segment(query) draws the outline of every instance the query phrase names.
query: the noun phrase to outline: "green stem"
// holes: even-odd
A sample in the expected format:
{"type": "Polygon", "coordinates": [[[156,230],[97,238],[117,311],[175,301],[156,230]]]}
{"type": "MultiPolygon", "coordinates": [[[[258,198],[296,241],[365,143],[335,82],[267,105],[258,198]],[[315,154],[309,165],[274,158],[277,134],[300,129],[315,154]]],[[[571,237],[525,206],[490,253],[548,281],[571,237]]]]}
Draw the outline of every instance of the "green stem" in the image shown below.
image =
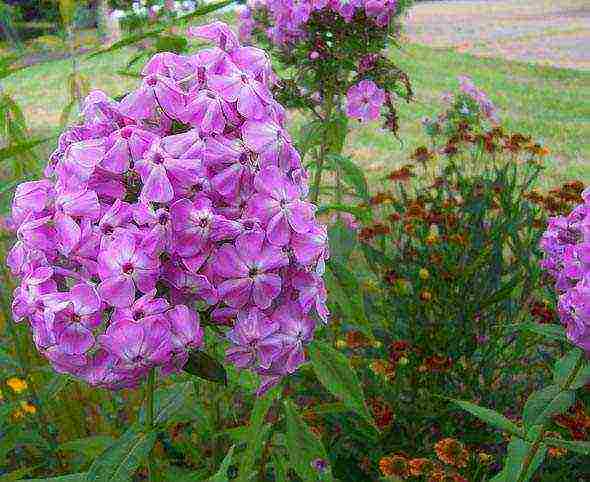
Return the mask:
{"type": "MultiPolygon", "coordinates": [[[[146,411],[145,428],[146,432],[152,431],[154,423],[154,394],[156,374],[155,370],[153,367],[150,371],[145,389],[146,393],[145,397],[146,401],[146,411]]],[[[147,463],[148,481],[153,482],[157,479],[154,478],[154,472],[151,461],[151,457],[148,456],[147,463]]]]}
{"type": "MultiPolygon", "coordinates": [[[[526,454],[517,482],[525,482],[527,479],[527,474],[532,463],[540,447],[541,447],[545,432],[545,427],[542,427],[536,439],[528,453],[526,454]]],[[[573,369],[570,373],[563,386],[561,392],[569,390],[571,385],[574,381],[585,362],[585,357],[581,356],[573,369]]]]}
{"type": "MultiPolygon", "coordinates": [[[[327,142],[328,144],[327,134],[328,130],[326,125],[322,133],[322,143],[320,147],[320,152],[317,160],[317,164],[311,191],[311,201],[317,205],[319,200],[320,187],[324,164],[328,153],[328,149],[327,142]]],[[[324,123],[328,123],[332,122],[333,104],[333,94],[328,91],[326,95],[326,106],[324,119],[324,123]]]]}

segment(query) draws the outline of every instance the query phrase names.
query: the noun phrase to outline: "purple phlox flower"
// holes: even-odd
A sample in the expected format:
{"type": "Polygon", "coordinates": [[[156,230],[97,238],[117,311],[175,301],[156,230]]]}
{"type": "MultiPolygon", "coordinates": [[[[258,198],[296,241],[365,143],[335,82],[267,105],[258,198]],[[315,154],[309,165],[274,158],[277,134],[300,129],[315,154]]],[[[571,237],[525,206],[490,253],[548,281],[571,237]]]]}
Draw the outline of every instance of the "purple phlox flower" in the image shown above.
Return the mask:
{"type": "Polygon", "coordinates": [[[131,319],[135,321],[141,321],[143,318],[161,314],[167,311],[171,306],[165,298],[156,297],[156,290],[154,289],[137,299],[131,306],[124,308],[116,308],[113,313],[111,318],[111,322],[115,322],[127,319],[131,319]]]}
{"type": "Polygon", "coordinates": [[[253,304],[262,309],[268,308],[281,291],[281,278],[276,270],[288,264],[288,258],[279,248],[264,243],[264,237],[259,232],[240,236],[233,245],[225,244],[218,250],[214,266],[214,272],[226,280],[219,287],[219,296],[231,307],[239,308],[248,304],[253,304]]]}
{"type": "Polygon", "coordinates": [[[184,92],[176,84],[172,79],[159,74],[146,75],[141,86],[138,90],[127,95],[121,100],[120,109],[123,114],[135,120],[149,119],[155,116],[157,109],[161,109],[165,115],[174,119],[181,119],[184,113],[186,100],[184,92]]]}
{"type": "Polygon", "coordinates": [[[260,154],[261,164],[277,166],[283,170],[294,169],[301,167],[301,160],[299,155],[292,145],[290,136],[284,128],[274,122],[267,122],[247,121],[242,128],[245,145],[251,150],[260,154]]]}
{"type": "Polygon", "coordinates": [[[172,336],[172,344],[174,349],[182,351],[187,350],[194,350],[200,348],[203,344],[203,339],[204,333],[199,323],[199,315],[184,305],[177,305],[166,313],[166,315],[170,323],[172,336]]]}
{"type": "Polygon", "coordinates": [[[158,75],[172,79],[177,82],[187,78],[188,77],[193,74],[193,68],[190,62],[186,57],[170,52],[161,52],[156,54],[149,60],[141,71],[141,75],[145,77],[152,75],[158,75]]]}
{"type": "Polygon", "coordinates": [[[278,322],[280,328],[279,332],[283,342],[283,351],[286,355],[285,361],[285,370],[289,373],[294,372],[305,360],[304,345],[311,341],[315,327],[315,322],[301,310],[299,304],[291,301],[279,306],[272,315],[272,320],[278,322]]]}
{"type": "Polygon", "coordinates": [[[227,24],[219,21],[216,21],[209,24],[200,26],[192,27],[188,28],[188,35],[192,37],[213,41],[220,49],[227,52],[231,52],[240,46],[239,41],[236,34],[231,30],[227,24]]]}
{"type": "Polygon", "coordinates": [[[182,199],[175,202],[171,207],[172,226],[176,236],[176,252],[182,257],[189,258],[199,253],[209,241],[217,241],[233,239],[241,232],[240,224],[213,213],[211,201],[207,198],[203,197],[194,200],[182,199]]]}
{"type": "Polygon", "coordinates": [[[271,166],[261,171],[256,177],[255,184],[258,194],[253,195],[249,203],[247,211],[249,216],[261,219],[263,223],[267,225],[266,230],[269,242],[278,246],[283,246],[289,244],[293,233],[307,233],[313,226],[313,218],[315,211],[315,205],[301,200],[301,194],[297,186],[284,176],[277,167],[271,166]]]}
{"type": "Polygon", "coordinates": [[[207,83],[210,89],[218,93],[222,98],[228,102],[235,103],[238,112],[247,119],[260,120],[266,116],[266,111],[265,106],[271,102],[271,95],[267,87],[250,75],[238,70],[231,74],[219,75],[212,74],[208,76],[207,83]]]}
{"type": "Polygon", "coordinates": [[[347,115],[360,121],[367,121],[379,119],[381,107],[385,100],[385,91],[381,89],[371,80],[364,80],[349,88],[347,95],[347,115]]]}
{"type": "Polygon", "coordinates": [[[307,314],[314,307],[317,314],[324,323],[327,323],[330,312],[327,307],[327,292],[322,278],[316,273],[304,271],[296,271],[292,277],[292,285],[298,292],[298,296],[297,300],[302,311],[307,314]]]}
{"type": "Polygon", "coordinates": [[[318,225],[314,224],[308,232],[304,233],[294,233],[291,240],[291,246],[295,255],[296,260],[303,265],[308,265],[317,264],[317,272],[322,275],[325,269],[324,262],[329,256],[327,227],[323,225],[318,225]]]}
{"type": "Polygon", "coordinates": [[[136,288],[143,293],[149,292],[155,288],[158,274],[159,261],[153,258],[146,252],[142,250],[142,246],[134,234],[123,230],[117,232],[107,248],[102,250],[98,257],[98,271],[102,281],[99,286],[99,291],[103,300],[116,307],[122,308],[131,306],[135,298],[136,288]]]}
{"type": "Polygon", "coordinates": [[[251,308],[247,310],[242,310],[238,313],[235,327],[226,335],[232,345],[226,352],[226,359],[240,369],[255,366],[265,368],[269,368],[273,360],[281,353],[282,341],[276,334],[279,328],[278,323],[271,321],[263,312],[256,308],[251,308]]]}
{"type": "Polygon", "coordinates": [[[238,139],[229,140],[225,138],[211,138],[207,143],[205,153],[205,160],[209,167],[215,170],[216,174],[211,179],[212,187],[223,196],[231,198],[235,198],[240,189],[251,189],[253,184],[254,172],[257,166],[257,155],[248,149],[242,141],[238,139]]]}
{"type": "Polygon", "coordinates": [[[111,324],[103,335],[98,336],[98,341],[101,346],[119,358],[119,363],[122,368],[128,368],[140,366],[149,367],[163,363],[169,358],[172,351],[170,324],[164,315],[157,315],[144,318],[140,323],[126,318],[111,324]]]}
{"type": "Polygon", "coordinates": [[[120,174],[128,170],[131,162],[135,162],[141,159],[150,146],[160,138],[153,133],[131,126],[127,126],[117,131],[110,135],[104,156],[100,162],[100,166],[106,170],[113,173],[120,174]]]}
{"type": "Polygon", "coordinates": [[[56,283],[53,279],[54,270],[46,265],[32,270],[23,276],[20,286],[15,289],[12,305],[12,312],[15,322],[19,322],[26,318],[42,313],[44,309],[44,305],[42,301],[42,296],[50,293],[54,293],[57,289],[56,283]]]}
{"type": "Polygon", "coordinates": [[[69,355],[82,355],[89,351],[94,345],[95,341],[92,330],[101,324],[102,318],[100,313],[101,301],[95,288],[85,283],[74,285],[69,292],[52,293],[41,297],[46,308],[44,315],[46,323],[55,335],[59,351],[69,355]]]}

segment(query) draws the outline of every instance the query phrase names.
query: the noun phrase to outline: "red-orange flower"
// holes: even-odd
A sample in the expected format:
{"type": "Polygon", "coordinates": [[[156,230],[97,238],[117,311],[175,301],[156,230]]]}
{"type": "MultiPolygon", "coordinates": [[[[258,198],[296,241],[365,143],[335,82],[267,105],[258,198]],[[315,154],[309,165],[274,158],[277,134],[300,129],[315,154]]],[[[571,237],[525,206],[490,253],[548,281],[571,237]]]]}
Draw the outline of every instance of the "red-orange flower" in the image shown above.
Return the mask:
{"type": "Polygon", "coordinates": [[[392,476],[397,476],[404,479],[410,476],[409,472],[408,459],[404,456],[395,454],[390,456],[384,457],[379,461],[379,467],[383,475],[387,477],[392,476]]]}
{"type": "Polygon", "coordinates": [[[466,467],[468,462],[469,454],[467,450],[461,442],[452,438],[446,438],[439,441],[435,444],[435,451],[438,458],[444,463],[458,467],[466,467]]]}

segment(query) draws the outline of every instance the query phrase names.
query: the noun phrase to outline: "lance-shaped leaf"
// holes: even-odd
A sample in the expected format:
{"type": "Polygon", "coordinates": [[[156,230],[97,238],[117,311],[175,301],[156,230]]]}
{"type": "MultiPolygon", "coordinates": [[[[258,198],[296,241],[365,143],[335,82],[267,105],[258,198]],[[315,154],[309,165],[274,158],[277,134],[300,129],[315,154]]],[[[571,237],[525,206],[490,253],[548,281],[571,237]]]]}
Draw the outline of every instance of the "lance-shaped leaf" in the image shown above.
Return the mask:
{"type": "Polygon", "coordinates": [[[522,430],[513,422],[501,414],[493,410],[479,406],[470,402],[453,399],[450,399],[456,404],[473,415],[495,428],[505,431],[515,436],[523,437],[522,430]]]}
{"type": "Polygon", "coordinates": [[[335,162],[342,175],[344,182],[354,189],[357,196],[366,201],[369,201],[369,192],[367,180],[363,171],[351,158],[337,154],[334,154],[328,157],[335,162]]]}
{"type": "Polygon", "coordinates": [[[556,385],[550,385],[530,395],[524,407],[523,414],[523,420],[526,427],[530,427],[542,424],[555,414],[562,413],[566,411],[575,401],[575,392],[570,390],[562,390],[562,388],[556,385]]]}
{"type": "Polygon", "coordinates": [[[27,479],[22,482],[86,482],[87,473],[77,473],[75,474],[70,474],[56,477],[37,479],[27,479]]]}
{"type": "Polygon", "coordinates": [[[125,482],[129,481],[142,463],[147,458],[153,447],[157,437],[157,433],[153,431],[147,432],[141,431],[136,427],[131,427],[123,436],[107,449],[94,461],[89,470],[87,477],[87,482],[125,482]]]}
{"type": "Polygon", "coordinates": [[[529,323],[525,323],[523,324],[515,325],[515,328],[520,329],[535,333],[544,337],[552,340],[563,341],[567,341],[565,330],[562,326],[545,324],[529,323]]]}
{"type": "MultiPolygon", "coordinates": [[[[321,442],[313,433],[307,425],[297,413],[297,410],[292,401],[285,401],[286,421],[287,428],[286,441],[287,450],[289,454],[290,464],[300,478],[305,482],[316,482],[318,479],[318,474],[313,465],[317,459],[327,460],[326,452],[321,442]]],[[[324,476],[323,481],[327,481],[332,480],[329,470],[324,476]]]]}
{"type": "Polygon", "coordinates": [[[232,462],[233,454],[235,446],[232,446],[229,450],[222,462],[220,467],[217,473],[208,479],[207,478],[207,482],[229,482],[228,470],[232,462]]]}
{"type": "MultiPolygon", "coordinates": [[[[370,337],[373,337],[371,328],[365,312],[363,296],[356,276],[350,271],[346,265],[332,258],[328,263],[329,270],[341,290],[336,289],[337,301],[346,315],[354,317],[348,322],[354,323],[366,334],[370,337]]],[[[331,278],[327,278],[328,284],[331,278]]]]}
{"type": "Polygon", "coordinates": [[[193,351],[189,354],[189,358],[183,369],[186,372],[206,380],[227,385],[227,374],[225,369],[221,363],[209,355],[201,351],[193,351]]]}
{"type": "MultiPolygon", "coordinates": [[[[189,399],[193,392],[193,386],[192,381],[180,384],[175,384],[171,386],[163,387],[156,390],[154,397],[154,426],[164,426],[170,422],[174,416],[183,406],[187,399],[189,399]]],[[[145,419],[145,406],[143,406],[140,412],[139,420],[142,424],[145,419]]]]}
{"type": "Polygon", "coordinates": [[[568,386],[566,388],[574,390],[580,388],[590,382],[590,363],[581,359],[584,355],[583,351],[578,348],[575,348],[571,350],[554,365],[553,372],[554,383],[563,387],[567,382],[568,386]],[[583,363],[583,364],[578,370],[578,363],[583,363]],[[571,373],[577,369],[577,373],[571,373]]]}
{"type": "Polygon", "coordinates": [[[257,398],[253,407],[248,428],[246,440],[247,446],[242,455],[240,464],[238,481],[243,482],[248,481],[251,473],[253,471],[256,460],[266,440],[270,427],[264,424],[266,415],[279,391],[275,388],[261,397],[257,398]]]}
{"type": "MultiPolygon", "coordinates": [[[[525,481],[529,481],[542,463],[545,458],[548,449],[545,445],[541,444],[535,454],[531,462],[529,463],[527,472],[522,479],[520,475],[524,469],[524,465],[527,455],[531,452],[532,444],[514,436],[508,446],[508,451],[504,468],[497,478],[492,479],[496,482],[515,482],[520,480],[525,481]]],[[[538,435],[538,426],[536,432],[538,435]]]]}
{"type": "Polygon", "coordinates": [[[316,341],[309,346],[309,353],[313,368],[319,381],[336,397],[343,401],[346,407],[355,412],[366,420],[369,424],[374,425],[374,421],[366,405],[360,382],[356,374],[350,365],[348,358],[333,348],[322,342],[316,341]]]}
{"type": "Polygon", "coordinates": [[[104,436],[98,435],[70,441],[62,444],[58,447],[59,450],[64,451],[77,452],[82,454],[91,460],[97,457],[115,442],[114,438],[110,436],[104,436]]]}

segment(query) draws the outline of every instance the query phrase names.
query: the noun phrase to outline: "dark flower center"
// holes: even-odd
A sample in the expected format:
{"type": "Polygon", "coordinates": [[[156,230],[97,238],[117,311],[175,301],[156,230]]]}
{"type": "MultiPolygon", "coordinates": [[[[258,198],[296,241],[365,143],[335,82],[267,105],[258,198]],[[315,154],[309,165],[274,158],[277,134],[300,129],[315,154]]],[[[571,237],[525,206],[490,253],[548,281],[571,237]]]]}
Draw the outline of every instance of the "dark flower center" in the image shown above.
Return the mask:
{"type": "Polygon", "coordinates": [[[136,322],[137,321],[141,319],[145,316],[145,314],[142,310],[138,310],[133,313],[133,318],[136,322]]]}
{"type": "Polygon", "coordinates": [[[249,277],[253,277],[257,276],[258,272],[258,268],[254,267],[251,267],[249,270],[249,277]]]}
{"type": "Polygon", "coordinates": [[[163,164],[164,160],[164,157],[159,153],[155,153],[153,157],[153,162],[156,164],[163,164]]]}
{"type": "Polygon", "coordinates": [[[122,267],[122,269],[123,273],[128,274],[128,275],[133,273],[134,269],[134,268],[133,264],[129,263],[125,263],[122,267]]]}
{"type": "Polygon", "coordinates": [[[161,213],[158,219],[159,224],[164,225],[168,223],[169,217],[167,213],[161,213]]]}
{"type": "Polygon", "coordinates": [[[146,78],[146,84],[152,87],[156,85],[157,83],[157,77],[155,76],[150,76],[146,78]]]}
{"type": "Polygon", "coordinates": [[[124,127],[120,132],[121,137],[125,139],[129,139],[133,133],[133,129],[130,127],[124,127]]]}

